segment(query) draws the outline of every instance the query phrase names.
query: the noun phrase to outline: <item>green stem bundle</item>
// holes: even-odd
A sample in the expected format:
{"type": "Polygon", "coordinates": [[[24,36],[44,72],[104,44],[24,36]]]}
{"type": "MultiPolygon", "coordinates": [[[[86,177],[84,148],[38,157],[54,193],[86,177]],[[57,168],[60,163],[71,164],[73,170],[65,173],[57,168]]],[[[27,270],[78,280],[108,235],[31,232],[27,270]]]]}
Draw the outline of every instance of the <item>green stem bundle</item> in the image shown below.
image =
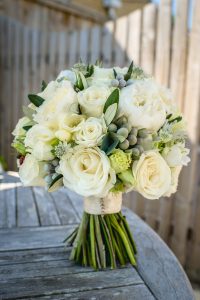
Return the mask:
{"type": "Polygon", "coordinates": [[[112,214],[102,215],[94,215],[84,212],[81,224],[66,238],[64,242],[73,247],[71,252],[70,259],[83,266],[90,266],[97,270],[98,269],[105,269],[107,266],[114,270],[118,266],[124,266],[129,263],[136,267],[136,261],[135,256],[137,252],[135,243],[132,236],[130,229],[125,217],[123,216],[121,212],[112,214]]]}

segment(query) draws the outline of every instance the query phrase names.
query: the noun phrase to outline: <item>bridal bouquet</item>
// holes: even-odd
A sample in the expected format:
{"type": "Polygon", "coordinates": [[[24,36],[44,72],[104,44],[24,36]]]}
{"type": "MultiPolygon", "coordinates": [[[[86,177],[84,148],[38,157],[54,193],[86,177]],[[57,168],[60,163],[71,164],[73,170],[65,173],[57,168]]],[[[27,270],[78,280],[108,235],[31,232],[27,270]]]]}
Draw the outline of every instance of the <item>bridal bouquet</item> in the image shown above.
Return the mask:
{"type": "Polygon", "coordinates": [[[150,200],[157,199],[163,196],[169,196],[177,190],[178,178],[183,165],[187,165],[189,161],[188,155],[189,151],[185,146],[186,132],[183,118],[173,102],[171,94],[169,90],[159,85],[141,69],[132,63],[128,68],[102,68],[100,64],[88,65],[79,62],[70,70],[62,71],[55,81],[48,83],[42,82],[42,92],[28,95],[30,102],[28,106],[23,108],[25,116],[19,120],[13,133],[14,137],[13,146],[18,152],[19,175],[24,186],[45,186],[50,193],[63,186],[68,188],[84,197],[84,212],[80,226],[73,231],[66,241],[69,245],[73,246],[70,258],[83,266],[91,266],[97,269],[105,268],[109,265],[112,269],[129,263],[136,266],[136,247],[125,216],[121,214],[122,193],[134,190],[150,200]]]}

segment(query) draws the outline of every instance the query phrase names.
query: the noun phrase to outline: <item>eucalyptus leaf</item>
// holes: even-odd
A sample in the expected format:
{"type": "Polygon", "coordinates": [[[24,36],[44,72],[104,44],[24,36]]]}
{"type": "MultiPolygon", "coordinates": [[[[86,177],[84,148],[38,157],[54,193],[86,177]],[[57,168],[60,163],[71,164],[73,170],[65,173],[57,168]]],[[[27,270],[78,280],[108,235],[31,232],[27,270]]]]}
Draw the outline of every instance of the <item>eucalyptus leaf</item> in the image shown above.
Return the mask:
{"type": "Polygon", "coordinates": [[[113,103],[115,104],[110,105],[107,109],[104,116],[107,126],[111,123],[114,118],[116,114],[117,110],[118,106],[117,108],[117,103],[113,103]]]}
{"type": "Polygon", "coordinates": [[[113,69],[114,77],[116,78],[117,77],[117,73],[115,69],[113,69]]]}
{"type": "Polygon", "coordinates": [[[124,142],[126,138],[124,136],[117,134],[116,135],[116,136],[119,140],[120,143],[124,142]]]}
{"type": "Polygon", "coordinates": [[[29,94],[28,97],[31,103],[32,103],[37,107],[41,106],[42,104],[42,103],[46,100],[41,97],[37,95],[31,94],[29,94]]]}
{"type": "Polygon", "coordinates": [[[118,106],[119,100],[119,90],[117,87],[115,90],[114,89],[112,93],[111,93],[106,101],[105,105],[104,106],[103,112],[105,113],[108,107],[113,104],[116,103],[117,103],[117,107],[118,106]]]}
{"type": "Polygon", "coordinates": [[[115,149],[119,142],[119,140],[115,134],[113,133],[107,133],[104,137],[102,142],[101,149],[102,150],[108,155],[112,153],[111,152],[115,149]]]}
{"type": "Polygon", "coordinates": [[[42,82],[41,91],[44,91],[47,86],[46,82],[43,80],[42,82]]]}
{"type": "Polygon", "coordinates": [[[124,76],[124,78],[126,81],[130,79],[132,74],[134,64],[133,61],[132,61],[127,72],[124,76]]]}

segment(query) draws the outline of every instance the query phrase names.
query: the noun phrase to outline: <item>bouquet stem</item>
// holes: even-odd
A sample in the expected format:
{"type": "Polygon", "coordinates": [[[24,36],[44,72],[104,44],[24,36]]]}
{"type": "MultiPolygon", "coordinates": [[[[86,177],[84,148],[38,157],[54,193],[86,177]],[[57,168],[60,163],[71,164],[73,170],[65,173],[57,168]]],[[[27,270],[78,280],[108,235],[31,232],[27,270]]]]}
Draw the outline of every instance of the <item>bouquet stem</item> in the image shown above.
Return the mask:
{"type": "Polygon", "coordinates": [[[75,261],[78,264],[84,266],[90,266],[97,270],[98,269],[105,269],[107,266],[114,270],[118,266],[124,266],[129,263],[136,267],[136,260],[135,256],[137,252],[135,243],[132,236],[130,229],[125,217],[121,212],[103,215],[95,215],[84,212],[82,220],[78,228],[77,228],[67,237],[65,241],[69,246],[73,246],[70,256],[70,259],[75,261]]]}

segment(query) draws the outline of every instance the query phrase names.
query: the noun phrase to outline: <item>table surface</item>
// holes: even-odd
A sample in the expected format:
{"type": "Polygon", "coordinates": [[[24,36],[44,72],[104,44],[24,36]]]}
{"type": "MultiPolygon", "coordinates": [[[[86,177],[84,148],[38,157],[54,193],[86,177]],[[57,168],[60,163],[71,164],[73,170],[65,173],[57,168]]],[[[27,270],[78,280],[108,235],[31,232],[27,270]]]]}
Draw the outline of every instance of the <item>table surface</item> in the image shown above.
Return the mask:
{"type": "Polygon", "coordinates": [[[94,271],[90,268],[84,268],[77,266],[69,260],[70,248],[64,248],[62,241],[80,221],[82,213],[82,198],[65,189],[49,194],[42,188],[23,188],[16,173],[11,172],[1,175],[0,192],[0,299],[122,299],[149,300],[153,299],[166,300],[189,300],[194,298],[191,286],[180,264],[164,242],[159,238],[157,234],[138,217],[128,209],[123,208],[123,212],[126,216],[137,244],[138,251],[137,260],[137,269],[130,266],[115,270],[108,269],[98,272],[94,271]]]}

